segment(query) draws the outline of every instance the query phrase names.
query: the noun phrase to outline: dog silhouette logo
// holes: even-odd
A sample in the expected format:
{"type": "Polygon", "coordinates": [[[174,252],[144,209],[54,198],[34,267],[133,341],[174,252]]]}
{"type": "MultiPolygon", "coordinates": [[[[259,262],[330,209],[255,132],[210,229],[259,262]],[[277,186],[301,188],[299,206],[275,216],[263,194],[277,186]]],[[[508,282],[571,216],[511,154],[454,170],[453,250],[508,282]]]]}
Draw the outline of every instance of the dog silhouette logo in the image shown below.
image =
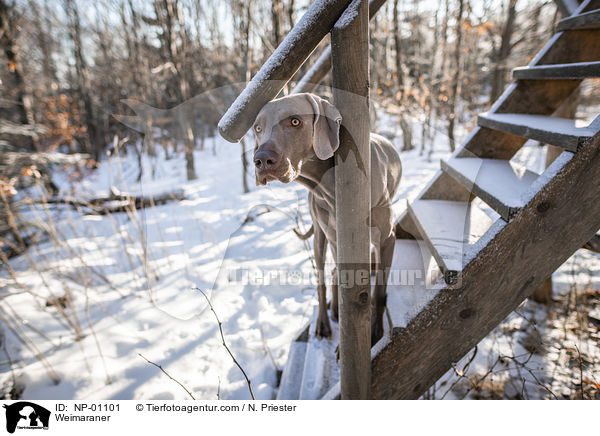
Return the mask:
{"type": "Polygon", "coordinates": [[[51,412],[43,407],[31,402],[22,401],[8,405],[4,405],[6,416],[6,428],[9,433],[14,433],[17,428],[22,429],[48,429],[51,412]]]}

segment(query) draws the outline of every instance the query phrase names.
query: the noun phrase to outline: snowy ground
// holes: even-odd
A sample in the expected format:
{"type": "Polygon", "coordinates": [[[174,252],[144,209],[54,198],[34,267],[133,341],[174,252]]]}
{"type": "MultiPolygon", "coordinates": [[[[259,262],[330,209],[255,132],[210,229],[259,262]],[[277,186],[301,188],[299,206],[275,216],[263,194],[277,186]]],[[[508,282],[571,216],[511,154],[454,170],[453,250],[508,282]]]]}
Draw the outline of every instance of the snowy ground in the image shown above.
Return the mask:
{"type": "MultiPolygon", "coordinates": [[[[284,367],[291,340],[308,320],[316,303],[315,287],[309,281],[313,274],[310,246],[293,235],[292,228],[308,229],[310,221],[306,205],[306,191],[300,185],[276,183],[242,194],[240,146],[217,139],[215,156],[210,149],[195,152],[198,181],[185,181],[185,162],[180,156],[170,160],[145,158],[142,182],[136,184],[137,166],[135,155],[114,156],[102,162],[99,169],[84,179],[70,184],[65,177],[56,181],[71,195],[85,197],[107,195],[112,185],[124,192],[155,194],[182,188],[186,199],[130,215],[84,216],[73,210],[49,211],[38,210],[29,214],[55,230],[48,239],[10,262],[12,271],[0,269],[0,313],[3,327],[1,373],[6,392],[16,381],[25,399],[189,399],[185,391],[139,355],[159,365],[201,399],[242,399],[250,397],[245,379],[221,343],[218,324],[199,288],[209,297],[220,320],[227,345],[251,379],[255,395],[260,399],[275,398],[279,370],[284,367]],[[71,299],[64,309],[58,304],[45,306],[65,294],[71,299]],[[51,379],[52,371],[61,379],[56,385],[51,379]],[[45,356],[44,362],[36,358],[35,349],[45,356]]],[[[476,356],[463,377],[448,375],[429,396],[439,398],[452,386],[445,398],[473,397],[477,389],[461,387],[469,377],[484,373],[499,355],[518,355],[522,349],[514,351],[515,330],[529,336],[532,312],[541,323],[551,322],[540,307],[527,307],[512,316],[481,343],[476,356]]],[[[431,157],[419,156],[419,149],[402,153],[403,175],[400,192],[394,206],[397,214],[404,208],[405,200],[414,198],[439,167],[439,160],[449,156],[447,141],[439,131],[431,157]]],[[[579,288],[600,289],[600,258],[581,251],[555,274],[559,299],[579,288]]],[[[587,367],[591,373],[600,363],[597,345],[572,333],[565,341],[578,346],[591,362],[587,367]]],[[[554,364],[566,358],[560,347],[547,347],[543,353],[538,350],[534,360],[544,373],[552,370],[554,364]]],[[[522,150],[516,159],[537,171],[542,171],[542,149],[533,145],[522,150]]],[[[402,144],[393,116],[383,115],[377,125],[394,137],[396,147],[402,144]]],[[[563,374],[568,365],[557,369],[557,391],[580,373],[577,366],[563,374]]],[[[556,329],[540,328],[550,341],[556,329]]],[[[415,123],[415,143],[420,144],[420,130],[415,123]]],[[[541,398],[545,393],[531,390],[530,397],[541,398]]]]}

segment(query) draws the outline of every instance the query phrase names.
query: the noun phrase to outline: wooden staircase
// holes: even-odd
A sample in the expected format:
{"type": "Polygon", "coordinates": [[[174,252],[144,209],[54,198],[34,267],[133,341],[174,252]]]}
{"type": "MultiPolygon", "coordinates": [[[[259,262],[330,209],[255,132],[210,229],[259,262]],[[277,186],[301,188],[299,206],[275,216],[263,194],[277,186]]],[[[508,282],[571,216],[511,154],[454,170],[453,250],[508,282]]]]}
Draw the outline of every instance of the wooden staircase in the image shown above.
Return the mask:
{"type": "MultiPolygon", "coordinates": [[[[488,112],[478,117],[478,125],[460,149],[447,161],[441,163],[441,169],[400,218],[396,227],[397,240],[393,266],[388,293],[388,333],[372,348],[372,373],[371,394],[374,399],[416,399],[495,327],[578,249],[594,236],[600,227],[600,115],[588,126],[580,127],[572,121],[551,116],[585,78],[600,78],[600,0],[586,0],[572,16],[559,21],[558,31],[528,66],[514,70],[514,81],[488,112]],[[565,151],[541,175],[512,163],[511,159],[529,138],[560,147],[565,151]]],[[[292,345],[279,399],[298,399],[306,382],[304,374],[319,373],[313,365],[330,365],[334,356],[325,355],[332,345],[322,347],[322,355],[316,359],[310,339],[314,326],[304,331],[292,345]]],[[[339,398],[339,386],[326,379],[315,389],[313,376],[311,392],[325,398],[339,398]]]]}

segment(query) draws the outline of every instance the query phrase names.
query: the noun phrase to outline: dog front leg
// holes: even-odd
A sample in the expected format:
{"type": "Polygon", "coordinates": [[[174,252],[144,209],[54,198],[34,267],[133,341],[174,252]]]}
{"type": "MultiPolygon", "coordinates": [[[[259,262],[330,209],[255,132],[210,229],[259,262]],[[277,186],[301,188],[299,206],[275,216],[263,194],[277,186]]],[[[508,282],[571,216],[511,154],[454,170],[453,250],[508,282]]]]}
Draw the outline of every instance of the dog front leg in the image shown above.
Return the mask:
{"type": "Polygon", "coordinates": [[[393,255],[395,244],[395,237],[393,234],[380,241],[380,260],[377,264],[376,281],[374,288],[374,305],[371,324],[371,345],[373,346],[382,337],[384,332],[383,325],[383,313],[384,315],[387,299],[387,286],[393,255]]]}
{"type": "Polygon", "coordinates": [[[318,312],[318,316],[316,325],[315,334],[318,337],[330,337],[332,333],[329,318],[327,312],[326,289],[324,272],[326,248],[326,238],[324,232],[313,218],[314,232],[314,254],[317,271],[317,281],[318,301],[319,305],[318,312]]]}

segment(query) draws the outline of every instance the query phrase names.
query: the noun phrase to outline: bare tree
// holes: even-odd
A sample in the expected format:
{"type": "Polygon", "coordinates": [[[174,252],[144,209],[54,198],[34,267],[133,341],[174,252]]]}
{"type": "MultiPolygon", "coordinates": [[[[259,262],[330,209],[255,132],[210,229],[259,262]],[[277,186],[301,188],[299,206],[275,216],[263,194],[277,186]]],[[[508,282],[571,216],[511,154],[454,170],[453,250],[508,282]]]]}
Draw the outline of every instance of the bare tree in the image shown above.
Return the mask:
{"type": "MultiPolygon", "coordinates": [[[[177,83],[174,88],[177,100],[182,103],[191,97],[190,71],[187,57],[189,39],[180,4],[178,0],[154,0],[155,19],[144,18],[146,22],[159,26],[161,30],[160,38],[164,62],[168,62],[175,74],[177,83]]],[[[193,180],[197,178],[194,165],[194,151],[196,143],[194,120],[190,114],[178,111],[179,116],[178,123],[184,144],[185,151],[187,180],[193,180]]]]}
{"type": "Polygon", "coordinates": [[[64,0],[64,7],[69,23],[69,34],[73,47],[73,56],[75,60],[75,65],[77,84],[77,88],[80,100],[83,104],[85,122],[87,130],[87,134],[85,138],[87,142],[87,151],[93,156],[96,161],[100,161],[100,154],[105,145],[101,143],[96,117],[94,103],[92,99],[92,91],[87,62],[83,54],[83,47],[81,27],[81,22],[78,7],[75,0],[64,0]]]}
{"type": "MultiPolygon", "coordinates": [[[[35,121],[32,106],[32,98],[27,88],[22,70],[19,47],[17,40],[19,29],[17,21],[16,3],[13,1],[0,0],[0,47],[7,59],[9,75],[11,76],[15,91],[16,110],[19,115],[19,123],[33,125],[35,121]]],[[[31,149],[31,145],[37,147],[37,142],[30,139],[25,141],[25,146],[31,149]]]]}
{"type": "Polygon", "coordinates": [[[507,16],[502,31],[500,47],[498,48],[494,47],[494,52],[492,56],[494,66],[492,80],[492,86],[490,96],[490,103],[496,100],[504,89],[506,78],[506,61],[510,54],[512,48],[511,39],[515,28],[516,8],[517,0],[507,0],[507,16]]]}
{"type": "Polygon", "coordinates": [[[452,81],[449,99],[449,114],[448,135],[451,152],[455,152],[455,140],[454,131],[456,115],[456,106],[458,98],[460,77],[461,77],[461,58],[462,50],[463,26],[464,0],[458,0],[459,7],[458,10],[456,26],[456,37],[454,57],[454,73],[452,81]]]}
{"type": "Polygon", "coordinates": [[[394,0],[393,9],[393,29],[396,66],[396,73],[399,95],[401,99],[400,104],[401,107],[399,115],[399,120],[403,135],[403,151],[407,151],[413,149],[412,136],[412,130],[410,125],[405,116],[404,109],[407,103],[405,95],[404,80],[404,75],[402,57],[402,44],[400,32],[399,9],[399,0],[394,0]]]}

